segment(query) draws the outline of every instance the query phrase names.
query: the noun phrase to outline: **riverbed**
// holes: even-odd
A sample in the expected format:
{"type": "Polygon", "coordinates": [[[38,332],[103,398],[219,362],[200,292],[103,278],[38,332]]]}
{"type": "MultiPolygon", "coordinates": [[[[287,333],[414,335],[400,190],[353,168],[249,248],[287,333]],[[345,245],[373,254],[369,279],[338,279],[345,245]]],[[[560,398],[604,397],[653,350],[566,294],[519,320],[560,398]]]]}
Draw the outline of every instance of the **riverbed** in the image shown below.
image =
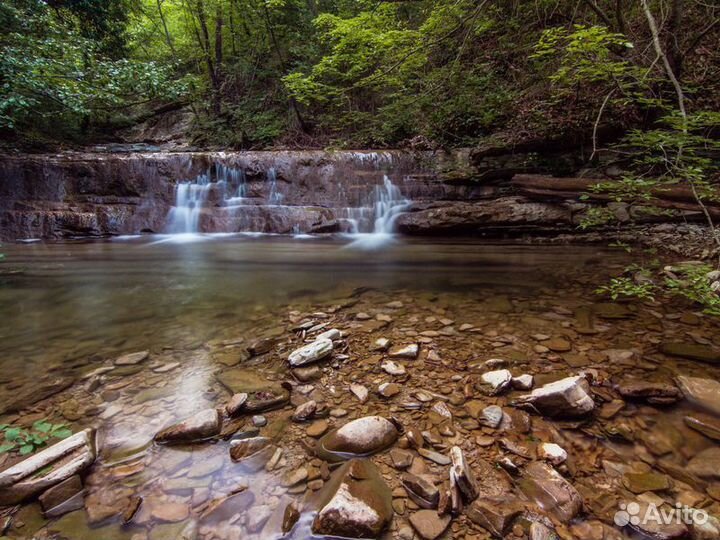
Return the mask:
{"type": "MultiPolygon", "coordinates": [[[[72,511],[46,519],[38,502],[26,501],[6,524],[9,538],[127,539],[216,538],[260,539],[281,537],[308,538],[314,511],[309,501],[328,488],[335,465],[312,451],[318,438],[354,419],[377,415],[394,420],[399,440],[369,455],[393,501],[383,538],[421,538],[429,526],[443,525],[440,538],[488,538],[477,514],[454,508],[429,525],[414,495],[402,486],[404,473],[424,478],[441,492],[447,488],[448,467],[443,458],[453,446],[461,449],[480,486],[480,500],[500,500],[503,516],[518,505],[505,534],[529,539],[534,521],[565,538],[621,538],[646,531],[616,525],[615,513],[630,502],[674,506],[677,502],[718,515],[720,497],[716,448],[720,422],[708,413],[720,398],[690,402],[677,377],[718,381],[718,323],[692,306],[667,297],[645,302],[611,302],[594,290],[633,261],[625,251],[577,246],[537,247],[463,240],[393,240],[379,250],[362,249],[356,238],[255,235],[203,235],[180,242],[173,236],[130,236],[98,241],[7,244],[0,283],[1,423],[28,426],[43,418],[77,432],[90,427],[98,429],[99,456],[83,474],[84,494],[72,511]],[[224,420],[221,433],[192,444],[166,445],[153,441],[158,432],[205,409],[224,408],[234,394],[283,392],[288,392],[286,401],[224,420]],[[520,396],[547,383],[578,375],[592,390],[593,410],[580,418],[554,418],[553,413],[511,406],[520,396]],[[549,501],[541,480],[530,489],[523,473],[532,463],[543,462],[543,443],[559,446],[567,456],[553,464],[578,496],[582,507],[571,512],[549,501]],[[311,365],[311,374],[288,369],[288,355],[330,329],[335,331],[332,354],[311,365]],[[258,467],[231,458],[229,448],[253,437],[266,437],[273,449],[258,467]],[[513,377],[532,375],[532,383],[488,388],[481,375],[507,369],[513,377]],[[486,420],[487,407],[501,407],[502,419],[496,426],[486,420]],[[307,417],[297,416],[297,409],[311,401],[317,405],[307,417]],[[297,508],[298,522],[288,518],[288,507],[297,508]],[[139,351],[136,362],[117,361],[139,351]],[[418,353],[395,354],[415,345],[418,353]],[[420,444],[407,435],[422,432],[420,444]]],[[[20,461],[16,455],[0,455],[0,470],[20,461]]],[[[702,538],[688,526],[673,538],[702,538]]]]}

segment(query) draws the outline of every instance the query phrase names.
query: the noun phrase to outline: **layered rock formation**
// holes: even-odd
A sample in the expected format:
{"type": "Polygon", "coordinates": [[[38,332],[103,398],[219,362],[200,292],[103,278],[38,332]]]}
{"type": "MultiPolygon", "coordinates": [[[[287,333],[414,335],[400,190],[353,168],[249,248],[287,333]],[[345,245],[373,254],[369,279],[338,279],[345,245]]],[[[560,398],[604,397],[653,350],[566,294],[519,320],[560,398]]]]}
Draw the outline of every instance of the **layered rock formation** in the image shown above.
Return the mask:
{"type": "MultiPolygon", "coordinates": [[[[580,164],[560,154],[541,160],[532,154],[494,151],[481,153],[456,152],[350,151],[199,152],[92,152],[45,155],[0,156],[0,239],[91,237],[128,234],[175,232],[236,232],[297,233],[374,232],[377,218],[384,217],[383,226],[408,235],[450,235],[467,234],[500,237],[528,234],[543,235],[572,231],[584,216],[589,204],[608,204],[608,196],[596,193],[586,200],[580,198],[598,180],[527,175],[528,171],[548,174],[577,171],[580,164]]],[[[658,191],[652,205],[675,213],[671,215],[643,212],[642,208],[612,202],[608,205],[620,221],[702,220],[690,193],[680,188],[658,191]]],[[[720,215],[720,206],[708,202],[710,215],[720,215]]]]}

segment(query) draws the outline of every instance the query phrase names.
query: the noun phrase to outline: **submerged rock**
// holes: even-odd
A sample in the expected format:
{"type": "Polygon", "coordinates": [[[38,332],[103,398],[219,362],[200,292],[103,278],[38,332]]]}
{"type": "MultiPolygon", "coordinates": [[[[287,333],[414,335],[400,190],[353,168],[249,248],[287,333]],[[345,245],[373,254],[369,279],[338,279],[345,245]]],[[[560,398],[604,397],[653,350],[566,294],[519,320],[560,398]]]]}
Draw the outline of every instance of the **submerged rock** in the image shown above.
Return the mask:
{"type": "Polygon", "coordinates": [[[166,444],[179,443],[183,443],[207,439],[219,434],[222,426],[221,417],[217,409],[206,409],[179,423],[171,426],[158,433],[155,437],[156,442],[166,444]]]}
{"type": "Polygon", "coordinates": [[[0,505],[12,505],[23,501],[81,472],[94,462],[97,456],[96,433],[94,429],[86,429],[67,438],[1,472],[0,473],[0,505]]]}
{"type": "Polygon", "coordinates": [[[694,413],[684,418],[685,424],[691,428],[716,441],[720,441],[720,418],[700,413],[694,413]]]}
{"type": "Polygon", "coordinates": [[[665,354],[712,364],[720,364],[720,351],[717,350],[707,345],[703,345],[694,343],[663,343],[659,349],[665,354]]]}
{"type": "Polygon", "coordinates": [[[45,516],[50,518],[57,517],[63,514],[83,507],[83,486],[82,481],[79,475],[75,475],[48,489],[40,495],[39,500],[45,516]]]}
{"type": "Polygon", "coordinates": [[[319,511],[312,524],[313,534],[357,538],[377,538],[391,521],[393,514],[391,492],[370,460],[356,460],[351,461],[339,469],[318,496],[319,501],[319,511]]]}
{"type": "Polygon", "coordinates": [[[686,468],[688,472],[706,480],[720,481],[720,447],[711,447],[699,453],[690,460],[686,468]]]}
{"type": "Polygon", "coordinates": [[[238,394],[234,394],[226,405],[225,407],[227,414],[231,417],[238,416],[242,412],[245,405],[248,399],[248,393],[240,393],[238,394]]]}
{"type": "Polygon", "coordinates": [[[289,355],[288,360],[291,367],[297,367],[319,361],[329,356],[333,350],[333,343],[331,339],[322,338],[315,341],[295,350],[289,355]]]}
{"type": "Polygon", "coordinates": [[[675,403],[682,398],[682,394],[678,388],[671,384],[666,383],[636,380],[634,381],[625,381],[618,385],[618,390],[621,396],[626,399],[637,399],[646,400],[648,403],[662,405],[675,403]]]}
{"type": "Polygon", "coordinates": [[[583,376],[574,376],[565,378],[555,382],[547,384],[534,390],[530,393],[519,397],[515,404],[519,406],[530,406],[542,414],[552,417],[565,417],[570,418],[581,417],[593,411],[595,406],[590,390],[588,381],[583,376]]]}
{"type": "Polygon", "coordinates": [[[326,435],[318,443],[317,450],[321,457],[335,460],[366,456],[382,450],[393,444],[399,436],[399,432],[394,424],[385,418],[378,416],[369,416],[351,421],[326,435]]]}
{"type": "Polygon", "coordinates": [[[676,379],[679,387],[686,399],[692,403],[709,411],[720,416],[720,382],[716,380],[695,377],[679,376],[676,379]]]}
{"type": "Polygon", "coordinates": [[[126,354],[117,358],[114,362],[116,366],[129,366],[136,365],[148,359],[149,355],[149,350],[126,354]]]}
{"type": "Polygon", "coordinates": [[[583,499],[575,488],[551,466],[541,462],[537,461],[530,463],[525,469],[524,475],[518,482],[519,487],[528,498],[536,503],[544,510],[551,513],[561,522],[566,523],[573,519],[581,511],[583,504],[583,499]]]}
{"type": "Polygon", "coordinates": [[[510,531],[512,524],[515,519],[522,511],[522,507],[517,500],[511,497],[481,499],[474,502],[469,506],[466,512],[469,519],[482,527],[490,533],[494,538],[504,538],[510,531]]]}
{"type": "Polygon", "coordinates": [[[451,522],[451,515],[446,515],[440,516],[436,510],[421,510],[410,515],[410,523],[422,540],[435,540],[443,534],[451,522]]]}

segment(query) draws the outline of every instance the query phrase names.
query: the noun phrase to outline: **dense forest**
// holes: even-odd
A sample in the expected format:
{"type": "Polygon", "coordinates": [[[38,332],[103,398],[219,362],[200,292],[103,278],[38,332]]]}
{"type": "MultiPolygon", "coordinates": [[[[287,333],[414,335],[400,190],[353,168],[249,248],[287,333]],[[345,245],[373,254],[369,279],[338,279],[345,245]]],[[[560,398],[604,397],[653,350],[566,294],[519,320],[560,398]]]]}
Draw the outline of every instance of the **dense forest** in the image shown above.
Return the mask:
{"type": "Polygon", "coordinates": [[[4,140],[43,143],[60,141],[87,142],[164,111],[188,107],[194,114],[192,141],[195,145],[243,149],[270,147],[389,147],[416,144],[452,147],[473,145],[488,137],[511,143],[533,140],[612,140],[636,127],[646,131],[641,143],[689,128],[697,136],[717,124],[720,95],[720,5],[704,0],[438,0],[6,0],[0,7],[0,128],[4,140]]]}

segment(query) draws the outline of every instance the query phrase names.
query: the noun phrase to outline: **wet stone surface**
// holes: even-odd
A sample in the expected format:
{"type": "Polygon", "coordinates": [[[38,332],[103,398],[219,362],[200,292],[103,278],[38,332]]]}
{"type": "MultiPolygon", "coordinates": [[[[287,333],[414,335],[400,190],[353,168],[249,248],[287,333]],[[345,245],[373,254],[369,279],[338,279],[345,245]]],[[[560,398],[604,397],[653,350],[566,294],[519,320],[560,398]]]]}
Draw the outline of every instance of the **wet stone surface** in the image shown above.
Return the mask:
{"type": "MultiPolygon", "coordinates": [[[[147,321],[144,342],[111,341],[108,349],[93,355],[77,348],[78,337],[54,340],[54,348],[62,353],[39,382],[18,371],[0,374],[0,393],[22,397],[24,405],[1,415],[0,422],[28,426],[41,419],[68,424],[75,433],[92,426],[100,433],[97,459],[82,470],[0,513],[4,536],[15,539],[242,540],[293,539],[354,534],[384,540],[505,538],[515,540],[655,538],[715,539],[713,526],[614,525],[614,514],[630,502],[674,508],[677,503],[720,515],[720,395],[717,391],[720,369],[711,359],[720,342],[719,323],[687,306],[668,301],[620,304],[601,301],[593,292],[598,280],[598,264],[561,271],[552,263],[553,279],[529,287],[526,280],[494,275],[492,284],[470,275],[439,290],[395,285],[380,289],[333,286],[249,311],[243,318],[208,301],[203,314],[214,318],[212,331],[199,337],[186,330],[198,316],[189,313],[172,323],[147,321]],[[30,400],[32,384],[45,388],[30,400]],[[704,347],[668,347],[691,342],[704,347]]],[[[0,456],[0,489],[9,488],[23,479],[1,476],[22,461],[15,453],[0,456]]]]}

